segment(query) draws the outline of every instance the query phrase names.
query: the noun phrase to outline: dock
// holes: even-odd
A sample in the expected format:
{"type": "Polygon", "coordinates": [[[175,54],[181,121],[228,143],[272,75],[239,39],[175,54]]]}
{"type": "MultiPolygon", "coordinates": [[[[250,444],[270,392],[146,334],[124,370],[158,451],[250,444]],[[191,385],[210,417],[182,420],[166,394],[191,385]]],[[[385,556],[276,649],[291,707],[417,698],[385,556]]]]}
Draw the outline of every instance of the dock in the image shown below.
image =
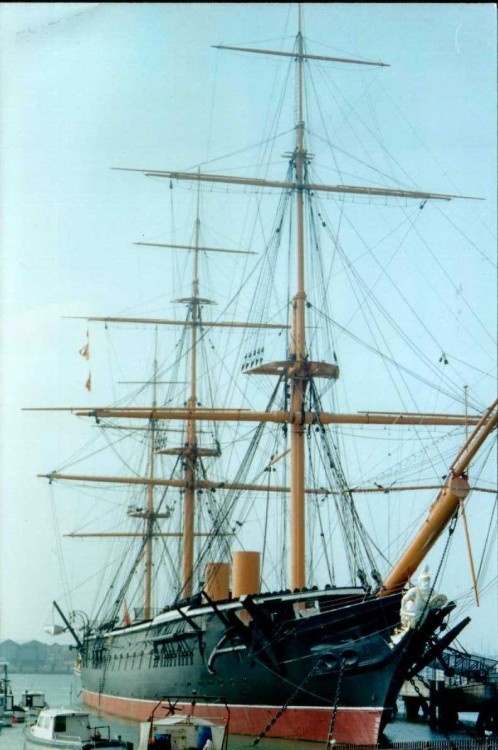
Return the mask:
{"type": "Polygon", "coordinates": [[[416,721],[422,716],[434,730],[444,732],[453,730],[457,727],[460,713],[478,713],[475,729],[478,735],[483,736],[489,731],[498,737],[498,661],[449,648],[434,662],[417,675],[403,685],[400,695],[405,707],[406,716],[409,721],[416,721]]]}

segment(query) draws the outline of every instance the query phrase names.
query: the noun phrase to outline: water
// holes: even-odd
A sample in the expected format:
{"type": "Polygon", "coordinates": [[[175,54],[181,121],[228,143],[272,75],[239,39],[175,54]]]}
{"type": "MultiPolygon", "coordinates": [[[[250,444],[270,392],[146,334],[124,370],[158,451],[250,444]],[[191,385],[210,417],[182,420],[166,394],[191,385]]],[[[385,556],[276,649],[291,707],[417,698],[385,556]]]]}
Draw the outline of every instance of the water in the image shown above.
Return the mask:
{"type": "MultiPolygon", "coordinates": [[[[71,707],[88,709],[82,705],[80,678],[73,674],[10,674],[12,689],[16,703],[20,700],[21,694],[24,690],[38,690],[44,692],[46,701],[50,707],[72,706],[71,707]]],[[[122,735],[123,739],[133,742],[136,748],[138,744],[139,731],[137,723],[122,720],[116,720],[96,713],[91,721],[92,725],[103,724],[111,726],[111,736],[122,735]]],[[[22,750],[23,744],[24,725],[19,724],[11,726],[4,726],[0,734],[0,750],[22,750]]]]}
{"type": "MultiPolygon", "coordinates": [[[[38,690],[44,692],[46,701],[50,707],[68,706],[90,710],[82,704],[80,678],[73,674],[10,674],[12,689],[16,702],[20,700],[20,696],[24,690],[38,690]]],[[[137,749],[139,736],[139,725],[135,722],[118,719],[102,713],[92,712],[91,725],[109,725],[111,729],[111,736],[121,735],[123,739],[134,743],[137,749]]],[[[0,750],[23,750],[23,743],[24,725],[18,724],[13,726],[5,726],[0,733],[0,750]]],[[[261,750],[291,750],[317,750],[316,743],[286,741],[284,746],[281,740],[266,739],[257,746],[261,750]]],[[[252,746],[253,737],[233,737],[230,741],[230,750],[249,750],[252,746]]]]}
{"type": "MultiPolygon", "coordinates": [[[[21,693],[26,689],[44,691],[46,701],[51,707],[70,706],[82,709],[80,678],[72,674],[10,674],[12,689],[16,701],[20,700],[21,693]]],[[[426,724],[420,723],[409,724],[401,719],[387,726],[386,735],[393,742],[411,742],[437,740],[442,740],[446,737],[432,732],[426,724]]],[[[92,725],[101,724],[109,725],[111,729],[111,736],[121,735],[124,739],[134,743],[134,748],[138,746],[139,728],[138,723],[110,717],[102,713],[94,712],[92,725]]],[[[322,747],[320,743],[313,743],[284,740],[266,739],[259,742],[258,750],[316,750],[322,747]]],[[[24,729],[22,723],[11,727],[4,727],[0,734],[0,750],[22,750],[24,729]]],[[[252,746],[253,737],[230,737],[230,750],[249,750],[252,746]]],[[[463,716],[469,729],[475,721],[475,715],[468,714],[463,716]]],[[[462,737],[462,735],[452,734],[452,737],[462,737]]]]}

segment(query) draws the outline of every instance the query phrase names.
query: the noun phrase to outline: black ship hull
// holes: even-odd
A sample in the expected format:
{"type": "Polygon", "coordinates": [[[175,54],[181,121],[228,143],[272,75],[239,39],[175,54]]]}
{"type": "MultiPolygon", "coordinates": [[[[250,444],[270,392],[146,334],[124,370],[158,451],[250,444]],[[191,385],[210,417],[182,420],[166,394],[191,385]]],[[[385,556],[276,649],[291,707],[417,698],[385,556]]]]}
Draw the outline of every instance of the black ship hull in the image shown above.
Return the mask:
{"type": "Polygon", "coordinates": [[[375,744],[392,713],[400,686],[422,658],[427,645],[451,608],[429,610],[420,628],[395,635],[399,620],[400,596],[377,598],[355,589],[335,589],[327,591],[248,597],[229,602],[184,606],[169,610],[150,621],[87,635],[83,645],[82,680],[85,702],[110,712],[143,720],[161,698],[173,695],[209,695],[230,707],[231,729],[234,733],[305,739],[323,741],[332,736],[336,741],[375,744]]]}

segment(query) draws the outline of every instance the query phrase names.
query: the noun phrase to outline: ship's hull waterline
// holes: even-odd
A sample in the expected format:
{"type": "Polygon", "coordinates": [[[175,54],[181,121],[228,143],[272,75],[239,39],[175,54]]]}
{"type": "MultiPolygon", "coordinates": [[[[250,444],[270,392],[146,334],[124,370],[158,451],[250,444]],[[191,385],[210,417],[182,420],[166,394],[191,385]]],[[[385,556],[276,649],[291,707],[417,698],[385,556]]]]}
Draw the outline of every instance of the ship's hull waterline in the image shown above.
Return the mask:
{"type": "MultiPolygon", "coordinates": [[[[321,742],[328,738],[331,722],[331,709],[323,707],[293,706],[288,708],[272,729],[267,732],[266,737],[321,742]]],[[[362,707],[358,708],[340,707],[337,711],[334,735],[338,737],[340,742],[361,745],[372,745],[372,737],[378,737],[385,722],[384,718],[385,710],[381,707],[362,707]]],[[[83,698],[86,705],[92,708],[135,721],[147,720],[158,701],[149,701],[118,697],[83,691],[83,698]]],[[[263,728],[273,719],[281,707],[270,705],[251,706],[230,704],[230,730],[232,734],[254,736],[258,729],[263,728]]],[[[196,706],[196,715],[209,719],[222,718],[223,713],[218,704],[205,704],[196,706]]],[[[175,705],[177,713],[189,713],[192,704],[179,702],[175,705]]]]}
{"type": "Polygon", "coordinates": [[[85,640],[81,675],[84,701],[87,705],[116,715],[138,720],[146,719],[162,697],[183,696],[211,696],[208,704],[196,704],[196,714],[211,718],[227,704],[230,710],[230,733],[256,736],[263,732],[271,737],[326,741],[331,734],[336,741],[365,745],[377,743],[383,728],[391,717],[397,694],[409,670],[420,658],[428,639],[441,624],[447,610],[431,610],[422,627],[392,639],[399,621],[399,596],[378,598],[350,589],[309,595],[307,601],[295,595],[273,596],[263,599],[244,599],[245,608],[238,603],[184,608],[167,612],[151,621],[90,636],[85,640]]]}

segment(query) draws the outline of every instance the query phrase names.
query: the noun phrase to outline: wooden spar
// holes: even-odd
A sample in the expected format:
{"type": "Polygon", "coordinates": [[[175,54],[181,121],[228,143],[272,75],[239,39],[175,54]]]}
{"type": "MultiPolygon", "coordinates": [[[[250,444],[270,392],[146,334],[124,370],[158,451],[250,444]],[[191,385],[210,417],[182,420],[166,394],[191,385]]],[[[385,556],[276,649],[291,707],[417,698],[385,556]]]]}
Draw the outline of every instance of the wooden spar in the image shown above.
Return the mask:
{"type": "Polygon", "coordinates": [[[484,200],[480,197],[449,194],[443,194],[434,192],[414,191],[396,188],[392,189],[373,186],[369,187],[348,185],[328,185],[312,183],[288,182],[255,178],[232,176],[217,174],[180,172],[142,168],[113,167],[114,170],[122,171],[139,172],[147,176],[162,177],[170,179],[216,183],[230,185],[239,185],[248,187],[273,188],[283,190],[304,190],[310,192],[327,192],[343,194],[360,195],[371,197],[388,197],[427,200],[443,200],[448,201],[453,199],[484,200]]]}
{"type": "Polygon", "coordinates": [[[486,438],[497,424],[498,398],[493,403],[483,415],[473,431],[460,450],[451,467],[451,471],[456,475],[459,475],[466,471],[470,463],[480,448],[486,438]]]}
{"type": "MultiPolygon", "coordinates": [[[[69,534],[63,535],[68,538],[97,538],[101,537],[108,538],[114,537],[121,538],[143,538],[143,534],[139,532],[75,532],[69,534]]],[[[182,536],[182,532],[154,532],[153,537],[156,538],[177,538],[182,536]]],[[[194,537],[210,537],[214,534],[207,532],[203,533],[195,533],[194,537]]],[[[232,534],[217,532],[215,536],[232,536],[232,534]]]]}
{"type": "Polygon", "coordinates": [[[265,422],[272,422],[278,424],[290,424],[294,422],[319,425],[338,424],[364,425],[419,426],[425,425],[434,426],[462,426],[466,424],[475,425],[480,421],[480,417],[450,416],[442,414],[425,414],[417,415],[412,413],[372,414],[367,413],[347,414],[320,412],[312,412],[296,413],[292,411],[253,412],[241,409],[198,409],[194,412],[185,408],[173,408],[158,407],[154,409],[140,407],[116,408],[57,407],[53,408],[40,408],[28,409],[34,411],[69,411],[79,416],[93,417],[98,419],[111,418],[166,420],[178,420],[182,421],[193,419],[200,421],[265,422]]]}
{"type": "Polygon", "coordinates": [[[78,648],[80,651],[82,648],[82,643],[71,624],[62,611],[54,599],[53,604],[55,608],[59,614],[73,637],[74,638],[78,648]]]}
{"type": "MultiPolygon", "coordinates": [[[[60,480],[67,481],[89,482],[130,485],[148,485],[180,488],[184,489],[186,486],[186,482],[185,478],[179,479],[169,479],[141,477],[132,476],[128,477],[120,476],[69,474],[61,474],[54,472],[50,474],[41,474],[36,476],[54,481],[60,480]]],[[[216,482],[201,479],[196,481],[196,488],[200,489],[213,490],[217,489],[274,492],[288,492],[290,488],[283,486],[277,486],[271,487],[264,485],[233,483],[220,481],[216,482]]],[[[328,492],[323,488],[312,491],[317,494],[325,494],[328,492]]]]}
{"type": "MultiPolygon", "coordinates": [[[[38,478],[44,478],[50,481],[68,481],[104,483],[131,485],[148,485],[181,488],[185,488],[185,479],[169,479],[140,477],[134,476],[129,477],[123,476],[99,475],[65,474],[53,472],[49,474],[38,474],[38,478]]],[[[228,490],[261,492],[270,494],[275,493],[290,493],[290,487],[283,485],[262,485],[247,483],[237,483],[221,481],[211,481],[202,479],[196,481],[196,488],[206,490],[228,490]]],[[[363,487],[351,488],[347,491],[353,494],[388,494],[392,492],[402,492],[428,490],[441,490],[443,485],[411,485],[407,486],[379,487],[363,487]]],[[[344,494],[339,491],[323,487],[316,488],[306,488],[305,493],[309,495],[331,496],[344,494]]],[[[475,485],[471,490],[486,493],[495,494],[496,490],[475,485]]],[[[156,513],[154,517],[160,517],[156,513]]]]}
{"type": "Polygon", "coordinates": [[[299,61],[310,59],[320,61],[334,62],[365,65],[369,66],[386,67],[390,67],[390,65],[385,63],[358,59],[342,58],[305,53],[301,50],[290,52],[253,48],[230,46],[221,44],[219,45],[213,45],[214,48],[245,52],[256,53],[267,55],[280,56],[289,57],[299,61]]]}
{"type": "MultiPolygon", "coordinates": [[[[242,409],[202,409],[196,410],[195,416],[184,409],[159,407],[155,409],[140,407],[127,407],[123,408],[107,407],[68,406],[64,407],[24,407],[22,411],[70,412],[78,416],[91,417],[99,419],[109,418],[126,419],[182,420],[195,419],[199,421],[230,421],[290,423],[298,418],[290,412],[253,412],[242,409]]],[[[481,415],[467,417],[463,415],[435,413],[395,412],[361,412],[354,414],[349,414],[318,412],[307,412],[298,416],[306,424],[349,424],[353,425],[428,426],[475,426],[481,421],[481,415]]]]}
{"type": "Polygon", "coordinates": [[[470,489],[466,476],[466,471],[470,462],[491,432],[496,428],[498,421],[498,398],[485,413],[462,447],[451,467],[448,479],[430,508],[428,516],[424,524],[396,565],[384,581],[379,596],[387,595],[403,587],[420,564],[458,510],[460,504],[468,494],[470,489]]]}
{"type": "Polygon", "coordinates": [[[137,242],[132,244],[139,246],[158,247],[173,249],[178,249],[191,250],[205,252],[215,252],[236,254],[253,255],[257,254],[253,251],[246,251],[231,249],[200,246],[198,248],[194,245],[181,245],[164,243],[142,242],[137,242]]]}
{"type": "MultiPolygon", "coordinates": [[[[186,329],[194,324],[190,321],[158,318],[144,318],[107,316],[103,317],[95,316],[88,317],[80,316],[68,316],[72,319],[82,319],[91,322],[118,323],[132,323],[158,325],[167,325],[180,326],[186,329]]],[[[282,330],[291,327],[286,324],[254,323],[245,321],[240,322],[226,321],[207,321],[202,319],[202,328],[220,327],[266,329],[273,329],[282,330]]]]}

